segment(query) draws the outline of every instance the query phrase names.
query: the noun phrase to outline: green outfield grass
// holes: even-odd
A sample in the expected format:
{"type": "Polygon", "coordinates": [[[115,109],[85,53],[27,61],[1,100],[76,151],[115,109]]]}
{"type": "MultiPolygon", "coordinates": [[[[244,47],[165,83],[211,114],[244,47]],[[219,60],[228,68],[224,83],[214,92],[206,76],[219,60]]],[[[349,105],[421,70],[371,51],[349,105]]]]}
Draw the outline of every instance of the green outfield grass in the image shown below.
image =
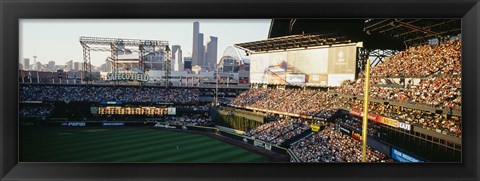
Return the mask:
{"type": "Polygon", "coordinates": [[[268,162],[267,158],[261,155],[246,150],[214,139],[203,135],[174,132],[156,129],[136,128],[72,128],[40,127],[21,127],[19,142],[20,140],[19,154],[21,162],[268,162]]]}

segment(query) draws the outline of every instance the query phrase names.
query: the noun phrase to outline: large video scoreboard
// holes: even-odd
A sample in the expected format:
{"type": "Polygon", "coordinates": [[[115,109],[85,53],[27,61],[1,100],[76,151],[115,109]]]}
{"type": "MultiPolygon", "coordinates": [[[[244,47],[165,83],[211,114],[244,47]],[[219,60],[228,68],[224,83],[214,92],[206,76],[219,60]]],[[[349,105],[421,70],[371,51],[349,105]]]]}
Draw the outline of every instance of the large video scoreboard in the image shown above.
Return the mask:
{"type": "Polygon", "coordinates": [[[151,115],[149,116],[158,115],[156,116],[163,115],[176,115],[176,108],[174,107],[160,107],[144,106],[140,107],[126,106],[103,106],[99,107],[91,107],[91,113],[97,115],[151,115]]]}
{"type": "Polygon", "coordinates": [[[290,85],[302,85],[325,86],[339,86],[342,81],[347,80],[352,80],[355,78],[356,64],[357,43],[353,43],[336,46],[311,49],[291,50],[257,54],[253,54],[248,57],[251,59],[250,74],[251,83],[273,84],[290,85]]]}

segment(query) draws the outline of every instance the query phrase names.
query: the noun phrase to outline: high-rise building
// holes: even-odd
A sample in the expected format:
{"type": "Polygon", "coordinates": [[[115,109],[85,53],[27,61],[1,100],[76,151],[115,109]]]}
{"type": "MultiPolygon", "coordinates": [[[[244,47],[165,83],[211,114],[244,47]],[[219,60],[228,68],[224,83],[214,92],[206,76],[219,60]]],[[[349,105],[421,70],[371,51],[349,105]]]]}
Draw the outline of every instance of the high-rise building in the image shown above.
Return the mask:
{"type": "Polygon", "coordinates": [[[218,38],[213,36],[210,36],[210,40],[207,44],[206,55],[205,67],[208,67],[209,69],[213,69],[217,63],[217,54],[218,42],[218,38]]]}
{"type": "Polygon", "coordinates": [[[81,70],[80,67],[80,62],[74,62],[74,68],[72,69],[79,71],[77,70],[81,70]]]}
{"type": "Polygon", "coordinates": [[[193,39],[192,60],[192,66],[197,65],[201,66],[202,67],[213,67],[216,63],[217,54],[218,38],[213,36],[210,36],[210,40],[208,44],[206,46],[203,44],[204,40],[204,34],[199,32],[199,22],[194,22],[193,25],[193,39]],[[210,53],[212,55],[206,55],[210,53]]]}
{"type": "Polygon", "coordinates": [[[199,22],[194,22],[193,25],[193,39],[192,44],[193,42],[192,55],[192,64],[197,65],[198,63],[199,55],[200,45],[203,45],[203,42],[199,43],[199,22]]]}
{"type": "Polygon", "coordinates": [[[74,69],[74,65],[73,60],[71,60],[66,63],[66,68],[69,70],[73,70],[74,69]]]}
{"type": "Polygon", "coordinates": [[[30,70],[30,59],[28,58],[24,58],[24,60],[23,65],[25,70],[30,70]]]}
{"type": "MultiPolygon", "coordinates": [[[[84,71],[85,70],[85,66],[83,62],[75,62],[74,65],[74,69],[78,71],[84,71]]],[[[92,71],[93,69],[93,64],[92,66],[92,71]]]]}
{"type": "Polygon", "coordinates": [[[192,57],[184,57],[184,70],[192,70],[192,57]]]}
{"type": "Polygon", "coordinates": [[[172,70],[176,71],[183,70],[182,65],[183,62],[182,57],[182,53],[181,46],[179,45],[173,45],[172,48],[172,57],[171,62],[172,70]]]}
{"type": "Polygon", "coordinates": [[[112,72],[112,66],[113,66],[111,61],[109,61],[108,57],[106,60],[106,67],[105,71],[108,72],[112,72]]]}
{"type": "MultiPolygon", "coordinates": [[[[205,46],[203,44],[204,40],[204,36],[203,33],[199,33],[198,36],[199,49],[198,52],[198,60],[196,65],[203,66],[204,66],[205,62],[205,46]]],[[[192,59],[193,61],[193,56],[192,59]]]]}

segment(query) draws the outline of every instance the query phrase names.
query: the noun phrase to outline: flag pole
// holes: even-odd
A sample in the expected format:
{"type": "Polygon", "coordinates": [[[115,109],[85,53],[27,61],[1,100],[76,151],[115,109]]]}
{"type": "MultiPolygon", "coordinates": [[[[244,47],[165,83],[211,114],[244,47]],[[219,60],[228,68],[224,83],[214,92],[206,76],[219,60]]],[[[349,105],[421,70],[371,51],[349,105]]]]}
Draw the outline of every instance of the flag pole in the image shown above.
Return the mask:
{"type": "Polygon", "coordinates": [[[362,132],[362,162],[367,162],[366,157],[367,139],[368,121],[369,93],[370,67],[370,60],[371,59],[367,58],[366,70],[365,73],[366,75],[364,80],[365,84],[364,91],[364,104],[363,113],[362,132]]]}

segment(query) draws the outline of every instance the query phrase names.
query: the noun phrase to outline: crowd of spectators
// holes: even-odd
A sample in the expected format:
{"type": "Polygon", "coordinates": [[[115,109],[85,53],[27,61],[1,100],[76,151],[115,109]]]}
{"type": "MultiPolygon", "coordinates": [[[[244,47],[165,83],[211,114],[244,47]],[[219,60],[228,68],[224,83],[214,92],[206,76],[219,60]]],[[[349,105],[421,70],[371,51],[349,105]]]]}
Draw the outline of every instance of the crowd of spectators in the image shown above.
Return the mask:
{"type": "MultiPolygon", "coordinates": [[[[441,113],[432,112],[404,107],[393,105],[387,105],[380,103],[374,102],[370,102],[369,107],[369,111],[372,113],[383,116],[398,120],[409,124],[418,126],[430,130],[445,134],[454,136],[461,137],[462,133],[462,121],[461,117],[456,116],[445,113],[441,113]]],[[[363,100],[354,100],[350,98],[338,98],[339,101],[342,108],[349,109],[356,109],[363,110],[363,100]]]]}
{"type": "Polygon", "coordinates": [[[166,117],[163,122],[171,124],[179,125],[192,126],[208,126],[214,124],[213,120],[209,117],[205,115],[201,114],[196,114],[192,115],[188,115],[171,117],[166,117]]]}
{"type": "MultiPolygon", "coordinates": [[[[406,103],[425,105],[440,108],[446,108],[461,111],[461,93],[462,89],[461,82],[461,77],[459,76],[445,75],[447,76],[436,76],[423,79],[416,85],[410,85],[404,88],[392,87],[378,87],[372,86],[370,87],[369,96],[373,98],[388,100],[406,103]]],[[[364,83],[363,79],[359,79],[356,81],[344,81],[341,86],[332,91],[335,92],[358,96],[364,96],[364,83]]],[[[374,81],[370,81],[371,85],[375,83],[374,81]]]]}
{"type": "Polygon", "coordinates": [[[281,112],[320,117],[327,118],[331,117],[336,111],[334,104],[334,97],[325,91],[317,90],[305,89],[252,89],[242,93],[238,97],[231,101],[231,105],[242,106],[248,106],[261,109],[273,110],[281,112]]]}
{"type": "MultiPolygon", "coordinates": [[[[292,150],[301,161],[306,162],[362,162],[362,143],[354,139],[349,135],[344,134],[334,128],[333,124],[328,124],[322,131],[292,145],[292,150]]],[[[387,156],[367,146],[367,162],[393,162],[393,160],[387,156]]]]}
{"type": "Polygon", "coordinates": [[[21,106],[19,112],[19,116],[23,117],[40,116],[49,116],[55,108],[54,106],[50,105],[43,105],[39,106],[21,106]]]}
{"type": "Polygon", "coordinates": [[[207,105],[179,105],[175,107],[178,109],[186,109],[196,111],[208,111],[211,106],[207,105]]]}
{"type": "MultiPolygon", "coordinates": [[[[271,89],[253,89],[247,91],[232,101],[232,105],[247,106],[263,109],[272,110],[290,113],[303,114],[326,118],[330,118],[339,109],[363,109],[363,101],[346,97],[339,95],[335,96],[335,92],[342,92],[337,89],[329,93],[324,91],[316,90],[291,89],[283,90],[279,89],[275,90],[271,89]]],[[[461,117],[454,116],[449,112],[438,113],[405,107],[392,105],[386,105],[382,103],[370,102],[369,107],[369,111],[376,114],[398,120],[409,124],[414,125],[445,134],[452,135],[460,137],[462,133],[461,128],[461,117]]],[[[450,105],[460,99],[458,94],[452,101],[443,102],[443,105],[450,105]]],[[[404,93],[396,91],[388,93],[395,95],[392,97],[403,97],[397,95],[404,95],[404,93]]],[[[422,99],[423,95],[429,95],[417,93],[416,98],[407,98],[413,100],[422,99]]],[[[376,97],[376,95],[382,95],[383,91],[372,91],[372,97],[376,97]]],[[[447,77],[435,77],[431,78],[443,80],[447,77]]],[[[411,96],[416,95],[412,92],[405,94],[411,96]]],[[[440,97],[438,96],[427,96],[438,99],[440,97]]],[[[421,87],[425,84],[421,83],[416,87],[421,87]]],[[[450,84],[447,80],[443,86],[450,84]]],[[[440,85],[436,83],[432,86],[437,87],[440,85]]],[[[345,90],[344,94],[351,93],[345,90]]],[[[426,90],[430,88],[425,88],[421,90],[426,90]]]]}
{"type": "MultiPolygon", "coordinates": [[[[390,57],[377,66],[372,68],[371,73],[371,77],[424,77],[436,74],[452,75],[461,74],[461,41],[458,37],[454,39],[441,42],[437,45],[427,45],[413,46],[390,57]]],[[[358,75],[363,78],[363,72],[358,75]]]]}
{"type": "Polygon", "coordinates": [[[198,102],[199,100],[200,91],[196,89],[173,88],[169,89],[150,87],[124,87],[116,86],[118,87],[108,86],[68,86],[46,85],[26,85],[22,84],[20,87],[20,100],[25,101],[62,101],[66,102],[79,101],[91,102],[110,101],[133,102],[161,102],[184,103],[198,102]]]}
{"type": "MultiPolygon", "coordinates": [[[[353,116],[347,115],[343,115],[340,117],[336,118],[336,122],[345,125],[358,131],[362,131],[362,122],[361,118],[353,116]]],[[[385,133],[381,131],[381,126],[379,125],[380,124],[375,122],[369,121],[368,124],[368,132],[367,130],[368,135],[373,137],[380,138],[385,135],[385,133]]]]}
{"type": "Polygon", "coordinates": [[[282,117],[277,119],[279,120],[263,124],[255,129],[250,130],[245,134],[255,139],[258,139],[263,141],[272,143],[276,145],[279,145],[285,141],[296,136],[309,129],[310,129],[307,122],[303,121],[299,118],[282,117]]]}
{"type": "MultiPolygon", "coordinates": [[[[438,45],[423,45],[412,47],[408,49],[390,57],[380,64],[372,68],[371,75],[370,85],[383,84],[392,77],[402,78],[404,87],[392,86],[370,86],[370,97],[413,104],[418,104],[430,106],[443,109],[451,109],[461,111],[461,94],[462,88],[461,81],[461,43],[460,39],[456,38],[455,39],[442,42],[438,45]],[[405,86],[405,78],[414,78],[420,80],[418,84],[414,84],[411,82],[405,86]]],[[[358,79],[355,81],[346,81],[339,87],[333,90],[335,92],[359,96],[363,96],[364,92],[364,79],[358,79]]],[[[358,77],[364,76],[362,71],[358,77]]]]}

